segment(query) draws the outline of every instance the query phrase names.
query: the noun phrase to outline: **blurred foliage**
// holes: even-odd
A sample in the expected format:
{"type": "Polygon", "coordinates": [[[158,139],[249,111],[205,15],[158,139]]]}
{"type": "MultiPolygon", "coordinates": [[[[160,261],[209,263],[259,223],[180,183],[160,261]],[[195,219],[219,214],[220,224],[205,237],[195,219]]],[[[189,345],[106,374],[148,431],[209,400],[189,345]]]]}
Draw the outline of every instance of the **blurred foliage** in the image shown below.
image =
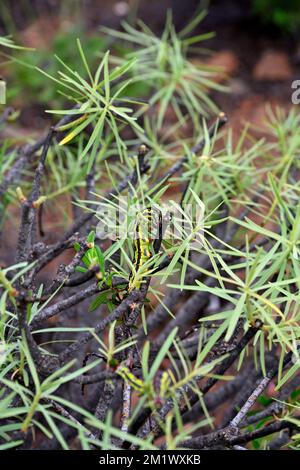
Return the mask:
{"type": "MultiPolygon", "coordinates": [[[[57,89],[55,85],[50,84],[46,88],[44,78],[36,69],[35,67],[46,68],[50,75],[56,75],[61,67],[60,63],[53,58],[53,54],[58,56],[65,62],[72,64],[72,68],[80,74],[84,74],[84,67],[77,49],[74,45],[78,37],[83,35],[82,31],[76,27],[68,31],[62,31],[57,34],[53,40],[52,51],[42,49],[23,52],[21,60],[18,56],[13,57],[10,67],[10,86],[8,91],[9,97],[13,99],[26,96],[28,100],[34,99],[34,101],[44,105],[57,105],[61,102],[61,98],[57,94],[57,89]]],[[[96,66],[99,59],[99,52],[105,50],[106,44],[106,39],[95,34],[90,35],[86,35],[84,42],[87,59],[91,66],[96,66]]]]}
{"type": "Polygon", "coordinates": [[[278,27],[284,32],[290,32],[288,33],[296,32],[300,25],[300,2],[297,0],[254,0],[254,10],[260,17],[262,21],[266,24],[272,24],[278,27]]]}
{"type": "Polygon", "coordinates": [[[158,126],[161,126],[167,113],[167,109],[172,109],[179,121],[183,120],[184,113],[188,113],[196,124],[195,116],[199,115],[207,117],[218,112],[218,108],[208,95],[211,90],[226,91],[225,87],[216,80],[217,73],[220,69],[209,66],[205,63],[205,57],[209,51],[201,45],[214,36],[214,32],[192,35],[206,16],[206,10],[201,10],[186,27],[179,31],[175,30],[171,11],[168,12],[163,32],[159,37],[145,24],[139,20],[136,28],[125,22],[122,23],[123,31],[102,27],[103,32],[132,47],[132,50],[121,58],[115,56],[114,63],[121,64],[128,59],[137,58],[135,66],[132,70],[133,76],[132,84],[147,84],[151,92],[150,105],[159,105],[160,109],[158,115],[158,126]],[[191,54],[195,54],[196,60],[191,59],[191,54]]]}

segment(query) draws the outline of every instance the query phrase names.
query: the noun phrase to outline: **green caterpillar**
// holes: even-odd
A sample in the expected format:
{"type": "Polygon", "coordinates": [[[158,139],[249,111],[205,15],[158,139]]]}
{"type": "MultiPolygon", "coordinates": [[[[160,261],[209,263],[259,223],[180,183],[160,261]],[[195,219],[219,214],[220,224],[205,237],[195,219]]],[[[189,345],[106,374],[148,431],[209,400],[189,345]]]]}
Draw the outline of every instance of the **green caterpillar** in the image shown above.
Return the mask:
{"type": "Polygon", "coordinates": [[[134,289],[138,289],[140,288],[145,276],[137,275],[142,269],[145,263],[149,261],[158,250],[161,240],[161,233],[162,219],[161,212],[150,208],[146,208],[138,214],[135,230],[134,245],[134,255],[133,268],[129,277],[128,292],[134,289]],[[153,243],[152,231],[153,229],[152,225],[154,221],[154,214],[158,214],[158,219],[157,235],[155,238],[155,242],[153,243]]]}

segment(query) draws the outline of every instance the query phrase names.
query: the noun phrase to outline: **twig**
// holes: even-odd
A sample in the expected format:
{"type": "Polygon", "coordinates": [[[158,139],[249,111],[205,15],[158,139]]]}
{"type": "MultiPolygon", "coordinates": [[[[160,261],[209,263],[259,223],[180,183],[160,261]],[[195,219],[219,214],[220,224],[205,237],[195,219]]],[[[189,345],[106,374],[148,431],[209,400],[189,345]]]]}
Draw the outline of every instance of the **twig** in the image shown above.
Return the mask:
{"type": "Polygon", "coordinates": [[[84,426],[73,416],[64,408],[60,405],[52,400],[48,400],[51,404],[55,411],[65,418],[66,418],[71,421],[79,428],[83,431],[86,437],[92,440],[97,440],[97,437],[90,431],[84,426]]]}
{"type": "MultiPolygon", "coordinates": [[[[278,370],[277,366],[267,372],[266,376],[262,379],[249,397],[244,405],[239,412],[231,421],[229,426],[234,427],[238,427],[241,423],[245,417],[248,412],[252,407],[255,403],[257,399],[269,384],[276,374],[278,370]]],[[[293,353],[288,353],[284,359],[283,364],[283,368],[287,365],[291,359],[293,353]]]]}
{"type": "MultiPolygon", "coordinates": [[[[268,406],[265,409],[247,417],[242,421],[242,426],[244,427],[255,423],[273,415],[278,415],[289,405],[278,401],[274,401],[268,406]]],[[[277,400],[284,400],[288,398],[294,389],[295,391],[300,384],[300,376],[298,375],[291,380],[282,390],[277,400]]]]}
{"type": "Polygon", "coordinates": [[[17,262],[27,260],[32,247],[33,228],[35,223],[36,215],[36,209],[33,204],[38,200],[40,193],[41,178],[43,177],[45,163],[47,155],[54,133],[54,129],[51,128],[44,142],[41,157],[35,173],[32,189],[28,198],[23,202],[22,207],[21,225],[20,227],[17,248],[17,262]]]}
{"type": "Polygon", "coordinates": [[[251,432],[242,433],[240,434],[235,428],[229,427],[222,430],[207,435],[189,439],[189,440],[180,443],[180,446],[186,448],[195,449],[212,448],[219,445],[231,446],[236,445],[245,444],[254,440],[267,436],[285,429],[293,428],[293,426],[290,422],[284,421],[278,421],[269,425],[251,432]]]}
{"type": "Polygon", "coordinates": [[[126,432],[128,431],[128,421],[130,417],[131,405],[131,388],[130,384],[125,381],[124,380],[123,387],[123,398],[122,419],[121,431],[126,432]]]}
{"type": "MultiPolygon", "coordinates": [[[[216,369],[214,375],[218,376],[223,375],[226,371],[235,361],[241,352],[255,335],[257,331],[257,328],[253,327],[247,331],[233,351],[229,355],[216,369]]],[[[143,427],[138,434],[138,431],[148,419],[151,414],[151,409],[144,409],[131,425],[128,430],[132,435],[137,433],[140,437],[148,433],[148,427],[143,427]]],[[[189,390],[184,396],[184,400],[180,406],[181,413],[184,414],[188,409],[186,402],[186,397],[189,401],[189,407],[194,405],[198,400],[198,395],[189,390]]],[[[174,405],[173,400],[168,400],[159,412],[160,419],[164,420],[165,416],[170,412],[174,405]]],[[[210,377],[205,384],[199,391],[204,395],[215,385],[218,380],[216,377],[210,377]]],[[[161,432],[161,428],[158,422],[152,429],[153,436],[159,436],[161,432]]],[[[122,445],[125,449],[130,447],[130,443],[126,442],[122,445]]]]}
{"type": "Polygon", "coordinates": [[[91,285],[66,299],[62,300],[51,306],[46,308],[36,315],[31,323],[30,328],[32,330],[40,326],[43,322],[47,320],[68,308],[78,304],[79,303],[95,294],[101,292],[97,284],[93,284],[95,285],[91,285]]]}
{"type": "MultiPolygon", "coordinates": [[[[114,321],[122,317],[128,310],[133,303],[138,303],[143,301],[143,294],[139,291],[133,290],[111,314],[99,322],[94,328],[94,333],[98,334],[104,330],[106,326],[110,324],[114,321]]],[[[85,344],[93,339],[94,337],[92,333],[87,333],[82,335],[79,339],[68,347],[60,354],[59,358],[61,362],[64,362],[79,349],[85,344]]]]}

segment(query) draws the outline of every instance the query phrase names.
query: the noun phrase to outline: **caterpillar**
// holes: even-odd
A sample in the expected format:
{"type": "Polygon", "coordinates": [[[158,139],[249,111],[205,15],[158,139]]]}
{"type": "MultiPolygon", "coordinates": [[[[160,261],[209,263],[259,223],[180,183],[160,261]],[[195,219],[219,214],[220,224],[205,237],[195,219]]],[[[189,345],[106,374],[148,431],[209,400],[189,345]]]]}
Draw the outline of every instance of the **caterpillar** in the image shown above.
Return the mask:
{"type": "Polygon", "coordinates": [[[162,215],[159,210],[151,208],[146,208],[138,214],[135,228],[134,241],[134,253],[133,268],[129,276],[128,291],[129,292],[134,289],[139,289],[145,276],[138,275],[136,274],[141,273],[143,266],[152,258],[153,254],[158,252],[161,242],[162,220],[162,215]],[[156,220],[157,218],[157,225],[154,231],[156,236],[153,236],[153,224],[156,220]]]}

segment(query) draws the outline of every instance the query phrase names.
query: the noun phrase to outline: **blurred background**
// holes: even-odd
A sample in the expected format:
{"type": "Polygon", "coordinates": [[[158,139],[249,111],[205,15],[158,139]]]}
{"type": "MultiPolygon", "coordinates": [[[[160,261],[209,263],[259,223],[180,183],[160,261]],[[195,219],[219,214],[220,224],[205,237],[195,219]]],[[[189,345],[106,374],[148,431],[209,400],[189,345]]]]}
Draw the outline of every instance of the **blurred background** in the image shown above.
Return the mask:
{"type": "MultiPolygon", "coordinates": [[[[215,32],[188,58],[197,65],[207,65],[220,71],[213,80],[227,86],[227,93],[211,90],[210,97],[227,115],[234,134],[237,138],[247,122],[263,132],[267,105],[279,106],[286,110],[291,109],[292,82],[300,78],[300,0],[176,0],[24,0],[0,0],[0,35],[11,35],[17,43],[33,49],[26,51],[0,51],[0,73],[7,82],[7,104],[18,110],[18,118],[8,126],[2,126],[1,133],[5,137],[21,143],[33,139],[38,139],[51,123],[57,121],[57,116],[45,113],[46,109],[61,109],[67,105],[65,97],[58,93],[59,86],[39,72],[36,67],[42,69],[51,76],[56,76],[61,67],[55,56],[59,56],[65,63],[85,76],[85,72],[75,40],[79,37],[92,71],[95,70],[103,53],[109,48],[114,55],[122,56],[135,49],[126,43],[100,31],[103,26],[121,30],[123,20],[135,26],[138,19],[142,19],[155,35],[161,36],[166,20],[167,12],[170,11],[177,31],[195,18],[201,9],[205,9],[207,14],[194,31],[193,35],[215,32]]],[[[2,251],[7,257],[15,245],[17,233],[15,222],[11,230],[12,237],[6,237],[2,251]]],[[[140,85],[133,92],[133,96],[148,98],[150,90],[140,85]]],[[[172,113],[166,125],[172,125],[172,113]]]]}
{"type": "Polygon", "coordinates": [[[230,88],[231,94],[221,94],[212,97],[231,117],[233,126],[244,119],[259,122],[266,102],[289,106],[291,102],[291,82],[300,77],[300,2],[296,0],[202,0],[123,0],[22,0],[16,1],[0,0],[0,24],[1,34],[11,34],[17,42],[37,50],[22,54],[22,61],[16,53],[14,62],[6,68],[4,62],[1,66],[1,73],[8,82],[8,102],[22,109],[19,123],[25,128],[40,130],[46,126],[49,118],[44,112],[45,107],[56,107],[58,98],[55,84],[49,82],[45,87],[45,78],[37,72],[32,73],[32,67],[39,66],[53,75],[58,67],[53,54],[58,55],[75,68],[82,68],[76,45],[76,38],[80,37],[90,64],[99,62],[99,53],[107,48],[115,48],[122,54],[122,44],[114,44],[99,31],[103,25],[119,29],[123,20],[133,24],[140,18],[158,35],[163,31],[167,11],[172,10],[175,27],[180,28],[193,19],[200,9],[207,9],[208,14],[194,32],[200,34],[211,31],[216,33],[214,37],[205,42],[205,47],[211,50],[206,60],[211,65],[223,68],[224,73],[220,75],[220,81],[226,81],[230,88]]]}

